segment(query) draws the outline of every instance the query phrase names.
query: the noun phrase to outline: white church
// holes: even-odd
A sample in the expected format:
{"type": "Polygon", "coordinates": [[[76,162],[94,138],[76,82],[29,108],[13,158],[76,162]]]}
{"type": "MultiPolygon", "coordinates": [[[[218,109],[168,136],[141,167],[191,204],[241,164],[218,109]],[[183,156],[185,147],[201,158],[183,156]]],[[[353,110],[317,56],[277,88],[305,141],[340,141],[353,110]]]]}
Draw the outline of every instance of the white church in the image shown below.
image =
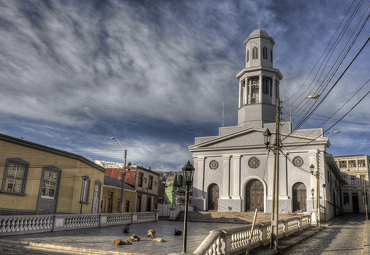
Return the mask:
{"type": "MultiPolygon", "coordinates": [[[[195,172],[194,176],[192,205],[199,211],[242,212],[258,209],[265,212],[271,212],[272,208],[274,157],[273,151],[267,150],[264,141],[264,133],[268,127],[272,134],[271,141],[274,141],[276,110],[276,99],[280,97],[280,82],[283,77],[279,70],[273,67],[273,47],[275,43],[265,30],[257,29],[244,41],[246,48],[245,67],[236,76],[239,82],[238,113],[238,125],[228,127],[219,127],[219,136],[197,137],[194,145],[188,146],[193,155],[195,172]]],[[[310,168],[312,164],[317,170],[317,158],[319,163],[319,171],[320,203],[322,219],[329,219],[341,212],[340,172],[331,154],[326,153],[326,148],[330,146],[329,138],[323,136],[323,128],[297,130],[291,133],[291,122],[285,122],[280,124],[282,148],[279,159],[279,211],[283,213],[292,212],[310,212],[317,207],[317,177],[311,173],[310,168]]]]}

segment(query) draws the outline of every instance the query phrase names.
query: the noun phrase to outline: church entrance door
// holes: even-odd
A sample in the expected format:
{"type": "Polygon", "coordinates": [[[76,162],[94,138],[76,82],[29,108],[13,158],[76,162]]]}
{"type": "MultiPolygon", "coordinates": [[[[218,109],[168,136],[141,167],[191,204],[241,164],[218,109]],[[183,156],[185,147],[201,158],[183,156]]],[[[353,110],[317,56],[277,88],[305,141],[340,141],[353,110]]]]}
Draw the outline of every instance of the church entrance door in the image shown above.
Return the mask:
{"type": "Polygon", "coordinates": [[[217,184],[212,184],[209,186],[208,193],[208,210],[212,210],[217,211],[218,209],[219,190],[219,188],[217,184]]]}
{"type": "Polygon", "coordinates": [[[307,200],[306,193],[306,187],[303,183],[299,182],[300,183],[296,183],[293,187],[293,212],[296,211],[302,211],[307,210],[306,203],[306,198],[307,200]]]}
{"type": "Polygon", "coordinates": [[[246,211],[254,210],[256,209],[263,210],[264,200],[264,190],[262,182],[258,180],[252,180],[247,184],[246,189],[246,211]]]}

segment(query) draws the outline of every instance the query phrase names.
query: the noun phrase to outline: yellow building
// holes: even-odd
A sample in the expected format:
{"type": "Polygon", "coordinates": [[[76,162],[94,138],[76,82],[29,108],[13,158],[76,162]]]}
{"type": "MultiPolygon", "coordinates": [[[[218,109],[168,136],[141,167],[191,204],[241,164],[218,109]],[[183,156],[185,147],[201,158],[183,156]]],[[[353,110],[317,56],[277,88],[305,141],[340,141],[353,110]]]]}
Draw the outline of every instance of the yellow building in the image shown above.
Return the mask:
{"type": "Polygon", "coordinates": [[[365,202],[369,205],[368,197],[369,189],[370,157],[367,155],[352,155],[348,156],[339,156],[334,158],[341,172],[342,177],[343,181],[342,190],[342,194],[343,212],[348,213],[357,212],[364,213],[366,210],[365,202]]]}
{"type": "Polygon", "coordinates": [[[0,134],[0,175],[2,179],[0,194],[0,214],[46,214],[59,213],[76,214],[81,212],[85,214],[94,213],[98,213],[101,193],[101,188],[103,184],[105,169],[86,158],[82,156],[65,151],[20,139],[2,134],[0,134]]]}
{"type": "MultiPolygon", "coordinates": [[[[105,176],[104,181],[102,199],[100,210],[100,213],[119,213],[119,208],[121,197],[122,181],[118,179],[107,176],[105,176]]],[[[124,212],[135,212],[135,208],[136,192],[134,188],[127,184],[125,184],[124,197],[125,202],[124,203],[124,212]]]]}

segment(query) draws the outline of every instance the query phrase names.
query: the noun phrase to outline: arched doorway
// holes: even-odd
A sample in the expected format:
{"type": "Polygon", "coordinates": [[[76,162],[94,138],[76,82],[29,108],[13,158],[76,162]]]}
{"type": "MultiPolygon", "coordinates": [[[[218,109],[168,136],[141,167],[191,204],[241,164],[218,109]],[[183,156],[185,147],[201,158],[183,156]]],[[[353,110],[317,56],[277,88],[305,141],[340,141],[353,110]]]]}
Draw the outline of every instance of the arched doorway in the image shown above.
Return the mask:
{"type": "Polygon", "coordinates": [[[306,188],[305,184],[298,182],[293,187],[293,212],[296,211],[300,211],[307,210],[306,201],[307,201],[307,197],[306,188]]]}
{"type": "Polygon", "coordinates": [[[208,189],[208,210],[212,210],[217,211],[218,209],[219,190],[219,188],[217,184],[211,184],[208,189]]]}
{"type": "Polygon", "coordinates": [[[263,209],[264,201],[264,188],[262,182],[258,180],[254,179],[249,182],[246,186],[246,211],[248,211],[258,209],[260,210],[263,209]]]}

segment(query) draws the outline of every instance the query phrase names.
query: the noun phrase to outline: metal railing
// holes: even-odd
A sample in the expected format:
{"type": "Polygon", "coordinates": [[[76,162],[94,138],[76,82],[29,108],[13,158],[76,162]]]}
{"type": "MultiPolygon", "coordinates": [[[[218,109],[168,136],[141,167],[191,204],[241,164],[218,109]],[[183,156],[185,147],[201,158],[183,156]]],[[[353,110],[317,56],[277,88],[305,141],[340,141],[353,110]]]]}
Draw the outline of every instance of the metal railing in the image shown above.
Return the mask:
{"type": "Polygon", "coordinates": [[[22,215],[0,216],[0,236],[23,234],[31,233],[59,231],[84,228],[102,227],[109,226],[158,221],[158,214],[156,210],[152,212],[118,213],[94,214],[61,214],[39,215],[22,215]]]}
{"type": "MultiPolygon", "coordinates": [[[[226,254],[239,254],[245,251],[247,247],[249,238],[251,234],[251,225],[233,228],[213,230],[195,251],[194,254],[199,255],[226,254]]],[[[310,215],[305,215],[300,217],[294,217],[283,220],[279,220],[278,225],[278,237],[286,237],[305,228],[310,226],[310,215]]],[[[253,237],[251,240],[250,249],[252,249],[269,243],[271,234],[271,223],[266,223],[262,224],[256,224],[253,233],[253,237]]]]}

